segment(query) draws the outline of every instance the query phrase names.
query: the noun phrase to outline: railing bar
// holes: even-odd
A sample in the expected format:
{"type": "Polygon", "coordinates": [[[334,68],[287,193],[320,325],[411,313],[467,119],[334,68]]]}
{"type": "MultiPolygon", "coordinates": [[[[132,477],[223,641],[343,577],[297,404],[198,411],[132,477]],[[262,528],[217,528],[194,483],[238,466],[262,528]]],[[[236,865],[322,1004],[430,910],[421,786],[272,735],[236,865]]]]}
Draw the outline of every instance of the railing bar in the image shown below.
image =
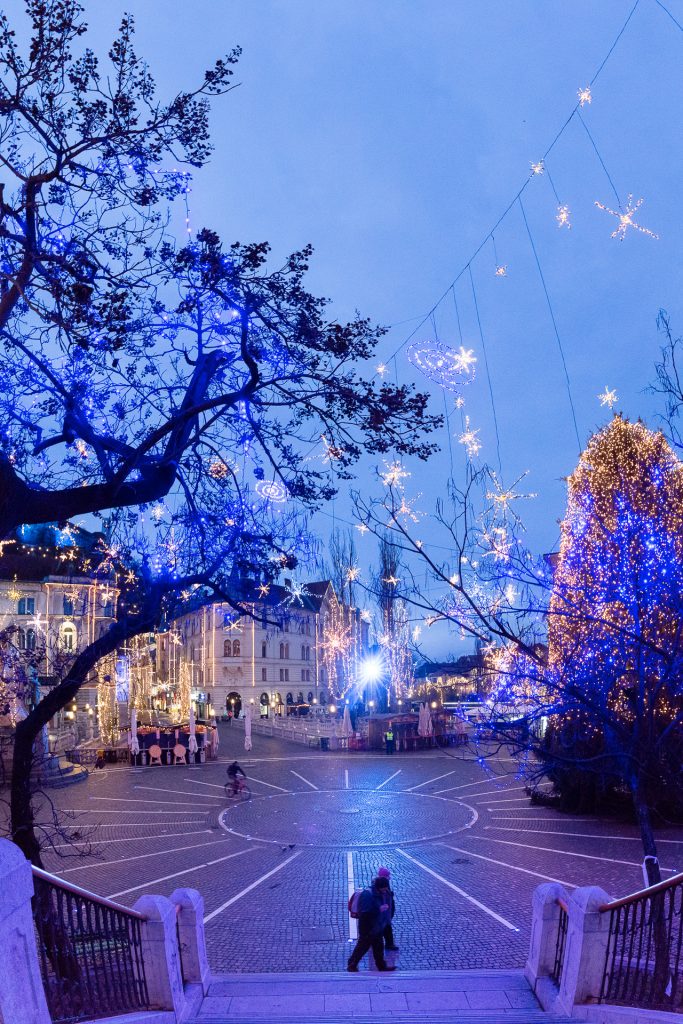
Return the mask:
{"type": "Polygon", "coordinates": [[[138,995],[132,957],[133,944],[131,940],[131,922],[126,919],[121,919],[121,926],[125,935],[125,979],[129,1002],[131,1006],[136,1006],[138,1001],[138,995]]]}
{"type": "Polygon", "coordinates": [[[95,947],[94,933],[96,924],[91,918],[96,906],[82,900],[79,906],[80,925],[83,936],[83,951],[85,962],[88,967],[88,956],[90,961],[89,969],[87,970],[88,986],[92,1002],[91,1009],[95,1012],[101,1007],[106,998],[102,975],[97,959],[95,947]]]}
{"type": "Polygon", "coordinates": [[[116,990],[115,976],[116,972],[112,958],[111,941],[103,941],[103,936],[110,934],[108,929],[104,927],[105,923],[103,917],[106,910],[99,905],[95,905],[94,910],[96,920],[100,919],[100,927],[98,933],[98,941],[100,958],[103,968],[102,972],[106,986],[116,999],[119,994],[116,990]],[[109,971],[105,965],[108,960],[109,966],[109,971]]]}
{"type": "Polygon", "coordinates": [[[34,876],[42,879],[58,889],[65,890],[99,905],[107,907],[118,912],[145,921],[146,916],[123,905],[91,892],[51,874],[39,868],[32,866],[34,876]]]}
{"type": "Polygon", "coordinates": [[[68,979],[63,972],[58,969],[62,954],[60,947],[60,936],[65,915],[64,910],[65,895],[58,890],[49,893],[50,910],[52,910],[52,896],[54,896],[55,904],[55,921],[51,923],[50,932],[53,958],[53,965],[55,980],[57,984],[58,1010],[63,1016],[68,1015],[69,1009],[73,1010],[74,995],[67,983],[68,979]]]}
{"type": "Polygon", "coordinates": [[[620,989],[619,983],[623,976],[623,968],[627,941],[628,933],[630,910],[630,906],[626,906],[622,918],[622,928],[620,936],[620,951],[619,967],[615,977],[616,989],[616,993],[618,996],[620,989]]]}
{"type": "Polygon", "coordinates": [[[134,996],[129,972],[130,966],[130,945],[128,929],[128,924],[117,915],[115,923],[117,938],[117,950],[118,954],[117,959],[122,968],[120,976],[120,983],[122,991],[122,997],[128,1007],[134,1006],[134,996]]]}
{"type": "MultiPolygon", "coordinates": [[[[679,907],[676,912],[678,919],[678,937],[676,945],[676,950],[671,972],[671,1002],[675,1007],[679,977],[679,971],[681,960],[681,952],[683,940],[683,889],[678,889],[679,903],[679,907]]],[[[675,900],[676,894],[674,894],[674,908],[675,906],[675,900]]]]}
{"type": "Polygon", "coordinates": [[[683,883],[683,872],[680,872],[668,879],[658,883],[653,886],[639,890],[627,896],[611,902],[602,905],[598,908],[600,912],[609,912],[617,909],[623,906],[636,902],[644,898],[648,898],[657,893],[674,887],[683,883]]]}
{"type": "Polygon", "coordinates": [[[610,960],[614,953],[615,947],[614,927],[615,919],[618,915],[619,911],[610,914],[609,930],[604,964],[602,981],[599,1001],[601,1002],[607,995],[607,990],[611,981],[610,960]]]}
{"type": "Polygon", "coordinates": [[[639,979],[639,972],[641,977],[640,984],[640,998],[642,999],[648,984],[649,943],[652,932],[651,928],[647,928],[647,902],[640,903],[640,919],[638,949],[637,961],[638,969],[634,975],[634,992],[638,985],[639,979]],[[648,943],[645,956],[643,959],[643,943],[646,933],[648,943]]]}
{"type": "Polygon", "coordinates": [[[132,919],[129,926],[135,931],[135,960],[137,975],[139,989],[142,997],[143,1005],[148,1006],[150,1003],[142,954],[142,944],[141,925],[138,919],[132,919]]]}

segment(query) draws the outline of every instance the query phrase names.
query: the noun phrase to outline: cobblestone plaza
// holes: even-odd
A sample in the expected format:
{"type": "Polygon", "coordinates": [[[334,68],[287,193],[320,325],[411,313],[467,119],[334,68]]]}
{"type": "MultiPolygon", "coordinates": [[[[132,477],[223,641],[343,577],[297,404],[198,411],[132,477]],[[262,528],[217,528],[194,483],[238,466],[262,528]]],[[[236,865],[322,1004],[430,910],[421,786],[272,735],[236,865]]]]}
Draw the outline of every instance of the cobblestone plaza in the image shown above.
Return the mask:
{"type": "MultiPolygon", "coordinates": [[[[56,805],[64,812],[67,829],[82,846],[63,845],[46,856],[46,868],[85,888],[131,905],[144,892],[168,895],[180,885],[199,889],[204,896],[209,957],[214,971],[332,971],[344,968],[355,926],[347,914],[348,891],[368,883],[380,864],[390,868],[397,901],[395,963],[405,969],[482,969],[522,967],[527,953],[533,889],[543,881],[559,881],[568,888],[597,883],[617,897],[641,888],[641,844],[634,825],[568,815],[531,804],[511,762],[499,759],[482,768],[466,750],[397,756],[325,753],[258,736],[247,756],[240,727],[221,727],[220,761],[196,767],[114,768],[92,773],[85,784],[55,794],[56,805]],[[230,804],[223,791],[226,764],[236,756],[247,773],[253,797],[249,802],[230,804]]],[[[658,832],[664,878],[682,867],[683,829],[658,832]]]]}

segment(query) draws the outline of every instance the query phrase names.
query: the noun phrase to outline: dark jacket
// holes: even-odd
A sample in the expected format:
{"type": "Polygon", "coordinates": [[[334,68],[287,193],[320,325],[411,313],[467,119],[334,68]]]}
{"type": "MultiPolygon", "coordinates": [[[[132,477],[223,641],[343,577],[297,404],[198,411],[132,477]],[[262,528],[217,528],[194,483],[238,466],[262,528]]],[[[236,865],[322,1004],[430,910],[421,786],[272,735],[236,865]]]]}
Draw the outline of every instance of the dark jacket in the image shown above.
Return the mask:
{"type": "Polygon", "coordinates": [[[390,920],[390,911],[382,911],[381,907],[386,904],[390,904],[390,890],[379,890],[373,887],[363,890],[359,899],[358,909],[359,913],[358,923],[360,935],[375,934],[381,934],[390,920]]]}

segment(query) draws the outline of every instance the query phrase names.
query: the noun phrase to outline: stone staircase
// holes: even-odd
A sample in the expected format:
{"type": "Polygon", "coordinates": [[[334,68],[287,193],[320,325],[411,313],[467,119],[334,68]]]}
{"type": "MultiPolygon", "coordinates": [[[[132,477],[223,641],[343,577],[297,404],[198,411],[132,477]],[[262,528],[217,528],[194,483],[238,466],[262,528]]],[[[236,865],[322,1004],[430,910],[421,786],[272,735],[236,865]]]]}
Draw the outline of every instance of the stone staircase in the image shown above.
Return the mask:
{"type": "Polygon", "coordinates": [[[357,975],[345,973],[241,974],[215,976],[200,1008],[187,1024],[251,1024],[259,1020],[273,1024],[411,1024],[447,1024],[452,1021],[461,1024],[569,1024],[571,1018],[547,1014],[540,1007],[520,971],[399,971],[390,975],[361,970],[357,975]]]}
{"type": "Polygon", "coordinates": [[[64,758],[59,758],[52,755],[38,770],[38,776],[40,784],[45,787],[54,789],[63,788],[86,780],[88,776],[88,771],[84,766],[71,763],[64,758]]]}

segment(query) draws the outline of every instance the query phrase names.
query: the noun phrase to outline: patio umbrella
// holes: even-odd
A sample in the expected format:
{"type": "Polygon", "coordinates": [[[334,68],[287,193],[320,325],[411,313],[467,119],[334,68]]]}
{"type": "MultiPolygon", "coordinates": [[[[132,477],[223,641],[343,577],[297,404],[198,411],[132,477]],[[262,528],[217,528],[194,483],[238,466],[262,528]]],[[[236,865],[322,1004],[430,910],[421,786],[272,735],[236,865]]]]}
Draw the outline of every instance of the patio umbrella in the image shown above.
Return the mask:
{"type": "Polygon", "coordinates": [[[353,734],[352,721],[351,723],[349,704],[345,705],[340,736],[347,738],[353,734]]]}
{"type": "Polygon", "coordinates": [[[139,754],[140,750],[137,734],[137,710],[132,707],[130,717],[130,732],[129,745],[132,756],[137,756],[139,754]]]}
{"type": "Polygon", "coordinates": [[[195,731],[196,728],[195,721],[194,705],[191,705],[189,715],[189,734],[188,749],[190,754],[192,755],[196,754],[198,747],[195,731]]]}
{"type": "Polygon", "coordinates": [[[418,736],[423,737],[430,735],[429,713],[426,704],[424,703],[420,705],[418,721],[418,736]]]}
{"type": "Polygon", "coordinates": [[[252,747],[251,728],[252,730],[252,717],[251,708],[248,706],[245,712],[244,722],[245,736],[244,743],[245,751],[250,751],[252,747]]]}

